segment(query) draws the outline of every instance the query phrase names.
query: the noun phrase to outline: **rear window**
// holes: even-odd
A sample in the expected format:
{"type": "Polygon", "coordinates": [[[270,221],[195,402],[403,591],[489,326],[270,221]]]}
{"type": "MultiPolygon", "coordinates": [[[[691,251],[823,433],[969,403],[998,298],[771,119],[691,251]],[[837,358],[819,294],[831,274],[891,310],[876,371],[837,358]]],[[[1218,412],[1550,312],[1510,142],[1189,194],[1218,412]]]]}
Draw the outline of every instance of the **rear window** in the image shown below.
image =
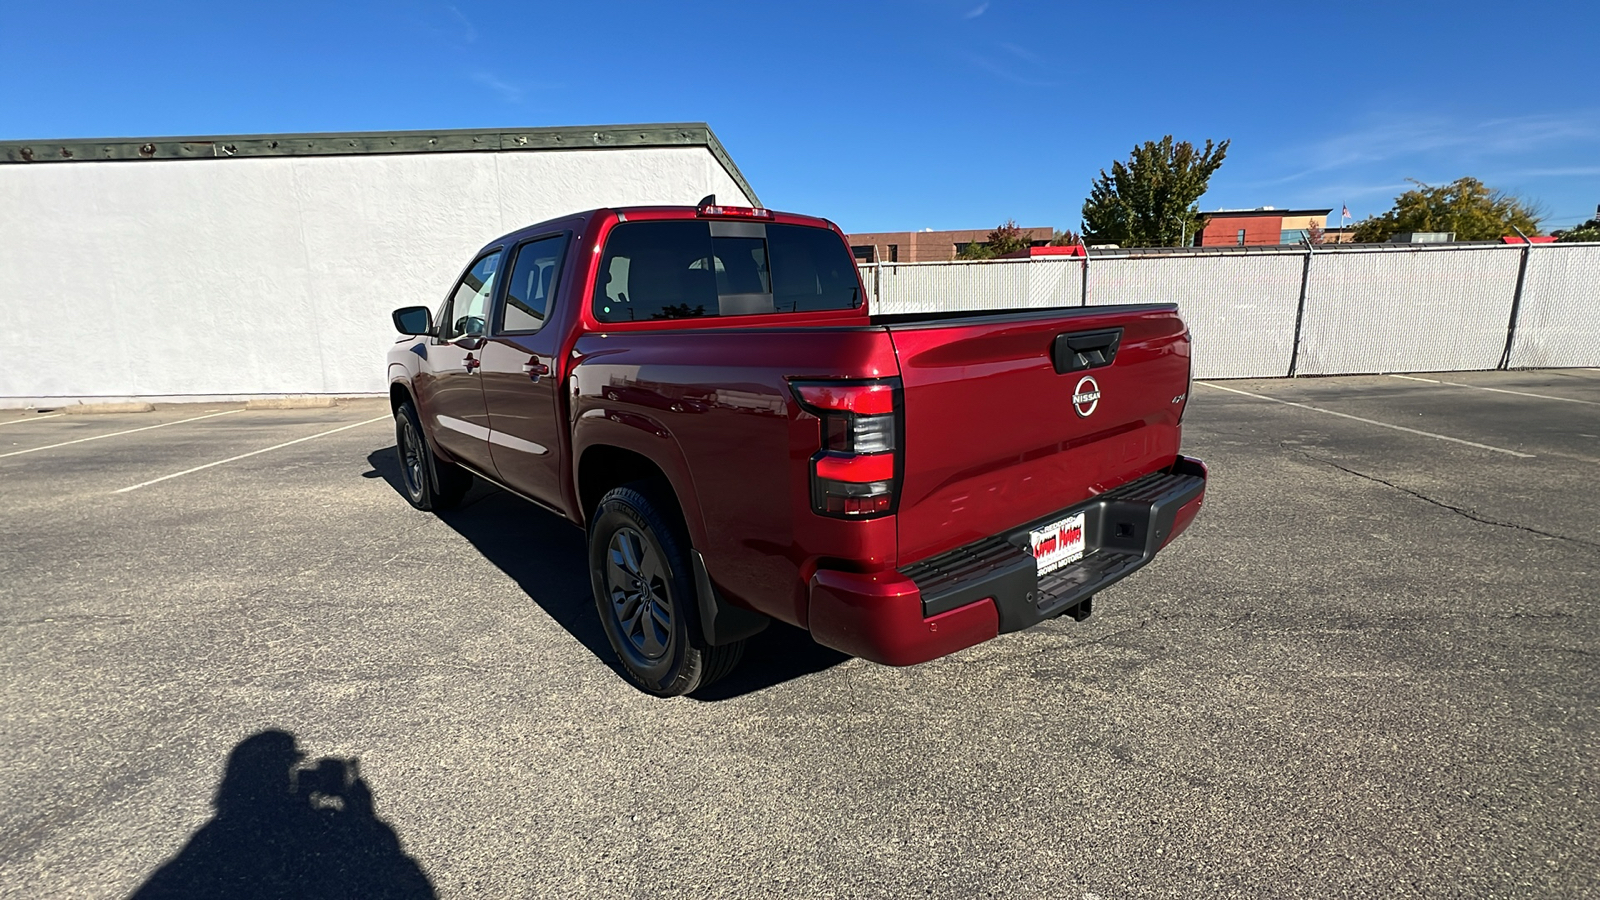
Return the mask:
{"type": "Polygon", "coordinates": [[[859,285],[853,260],[841,239],[830,230],[815,227],[736,221],[676,221],[621,223],[608,236],[595,293],[593,314],[603,323],[769,313],[851,309],[860,306],[859,285]]]}

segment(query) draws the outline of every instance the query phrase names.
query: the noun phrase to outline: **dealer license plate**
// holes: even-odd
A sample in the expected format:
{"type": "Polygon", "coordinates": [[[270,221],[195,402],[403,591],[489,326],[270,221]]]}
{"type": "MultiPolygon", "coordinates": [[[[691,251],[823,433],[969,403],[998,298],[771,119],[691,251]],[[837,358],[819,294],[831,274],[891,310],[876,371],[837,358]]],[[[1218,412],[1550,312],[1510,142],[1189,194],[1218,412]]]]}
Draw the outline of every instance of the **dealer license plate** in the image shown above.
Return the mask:
{"type": "Polygon", "coordinates": [[[1037,573],[1041,576],[1078,560],[1084,555],[1085,543],[1084,529],[1085,513],[1078,513],[1040,529],[1031,531],[1029,536],[1031,551],[1036,559],[1037,573]]]}

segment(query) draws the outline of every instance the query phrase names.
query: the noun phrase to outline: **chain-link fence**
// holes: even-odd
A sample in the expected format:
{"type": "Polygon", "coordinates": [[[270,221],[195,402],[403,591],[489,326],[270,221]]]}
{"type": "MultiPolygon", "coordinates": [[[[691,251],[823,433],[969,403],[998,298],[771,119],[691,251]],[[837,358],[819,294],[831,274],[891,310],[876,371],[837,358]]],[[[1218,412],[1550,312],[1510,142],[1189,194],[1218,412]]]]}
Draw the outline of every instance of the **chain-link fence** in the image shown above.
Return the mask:
{"type": "Polygon", "coordinates": [[[1160,302],[1177,302],[1194,335],[1196,377],[1221,378],[1491,369],[1503,367],[1600,366],[1600,244],[1545,245],[1459,244],[1442,246],[1396,245],[1095,252],[1089,257],[867,265],[861,268],[877,312],[890,314],[1160,302]]]}
{"type": "Polygon", "coordinates": [[[1289,251],[1223,255],[1091,257],[1086,298],[1089,305],[1161,302],[1177,302],[1193,335],[1197,377],[1275,377],[1287,374],[1293,353],[1296,312],[1306,254],[1289,251]]]}
{"type": "Polygon", "coordinates": [[[1311,259],[1296,374],[1317,375],[1356,373],[1490,369],[1498,367],[1503,352],[1522,250],[1511,246],[1433,247],[1397,244],[1319,254],[1311,259]]]}
{"type": "Polygon", "coordinates": [[[890,263],[870,264],[862,267],[863,280],[876,295],[875,311],[884,314],[924,313],[945,310],[989,310],[1039,308],[1081,305],[1081,259],[1039,261],[1023,259],[1017,260],[963,261],[906,264],[890,263]]]}
{"type": "Polygon", "coordinates": [[[1600,269],[1600,244],[1534,246],[1529,253],[1508,365],[1514,368],[1600,366],[1600,269]]]}

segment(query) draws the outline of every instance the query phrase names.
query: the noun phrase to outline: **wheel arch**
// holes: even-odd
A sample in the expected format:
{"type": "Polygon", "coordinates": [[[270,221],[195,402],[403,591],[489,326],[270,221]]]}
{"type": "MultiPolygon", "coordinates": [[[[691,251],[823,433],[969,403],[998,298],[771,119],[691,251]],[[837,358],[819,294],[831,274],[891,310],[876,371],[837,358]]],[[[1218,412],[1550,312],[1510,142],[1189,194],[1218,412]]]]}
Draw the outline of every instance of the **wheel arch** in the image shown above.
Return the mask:
{"type": "Polygon", "coordinates": [[[704,529],[699,520],[699,510],[686,479],[686,472],[674,472],[654,458],[636,449],[609,443],[595,443],[584,448],[579,457],[575,475],[580,521],[587,527],[591,515],[602,497],[611,490],[626,484],[643,481],[655,483],[669,495],[664,498],[673,502],[676,513],[692,547],[704,545],[704,529]]]}
{"type": "Polygon", "coordinates": [[[415,400],[407,383],[402,380],[392,380],[389,387],[389,394],[391,413],[397,415],[402,404],[409,402],[415,407],[415,400]]]}

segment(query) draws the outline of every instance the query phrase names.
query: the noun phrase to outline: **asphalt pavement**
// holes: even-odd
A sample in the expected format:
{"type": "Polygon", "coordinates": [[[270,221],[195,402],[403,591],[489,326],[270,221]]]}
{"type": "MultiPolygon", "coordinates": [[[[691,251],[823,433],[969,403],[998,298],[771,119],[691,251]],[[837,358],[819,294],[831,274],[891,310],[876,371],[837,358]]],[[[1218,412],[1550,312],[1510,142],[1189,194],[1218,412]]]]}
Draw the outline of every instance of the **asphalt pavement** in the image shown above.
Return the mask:
{"type": "Polygon", "coordinates": [[[591,605],[581,532],[523,502],[480,484],[462,509],[438,516],[413,511],[400,496],[386,401],[349,401],[334,409],[242,410],[236,403],[159,406],[148,414],[77,416],[0,411],[0,745],[5,761],[0,824],[0,897],[296,893],[302,896],[665,897],[1579,897],[1600,895],[1600,627],[1600,370],[1199,382],[1186,423],[1185,450],[1212,466],[1207,504],[1194,527],[1147,568],[1099,596],[1088,621],[1057,620],[921,666],[897,670],[843,657],[782,626],[758,635],[738,672],[697,696],[660,701],[618,675],[591,605]],[[294,769],[300,803],[282,800],[294,769]]]}

